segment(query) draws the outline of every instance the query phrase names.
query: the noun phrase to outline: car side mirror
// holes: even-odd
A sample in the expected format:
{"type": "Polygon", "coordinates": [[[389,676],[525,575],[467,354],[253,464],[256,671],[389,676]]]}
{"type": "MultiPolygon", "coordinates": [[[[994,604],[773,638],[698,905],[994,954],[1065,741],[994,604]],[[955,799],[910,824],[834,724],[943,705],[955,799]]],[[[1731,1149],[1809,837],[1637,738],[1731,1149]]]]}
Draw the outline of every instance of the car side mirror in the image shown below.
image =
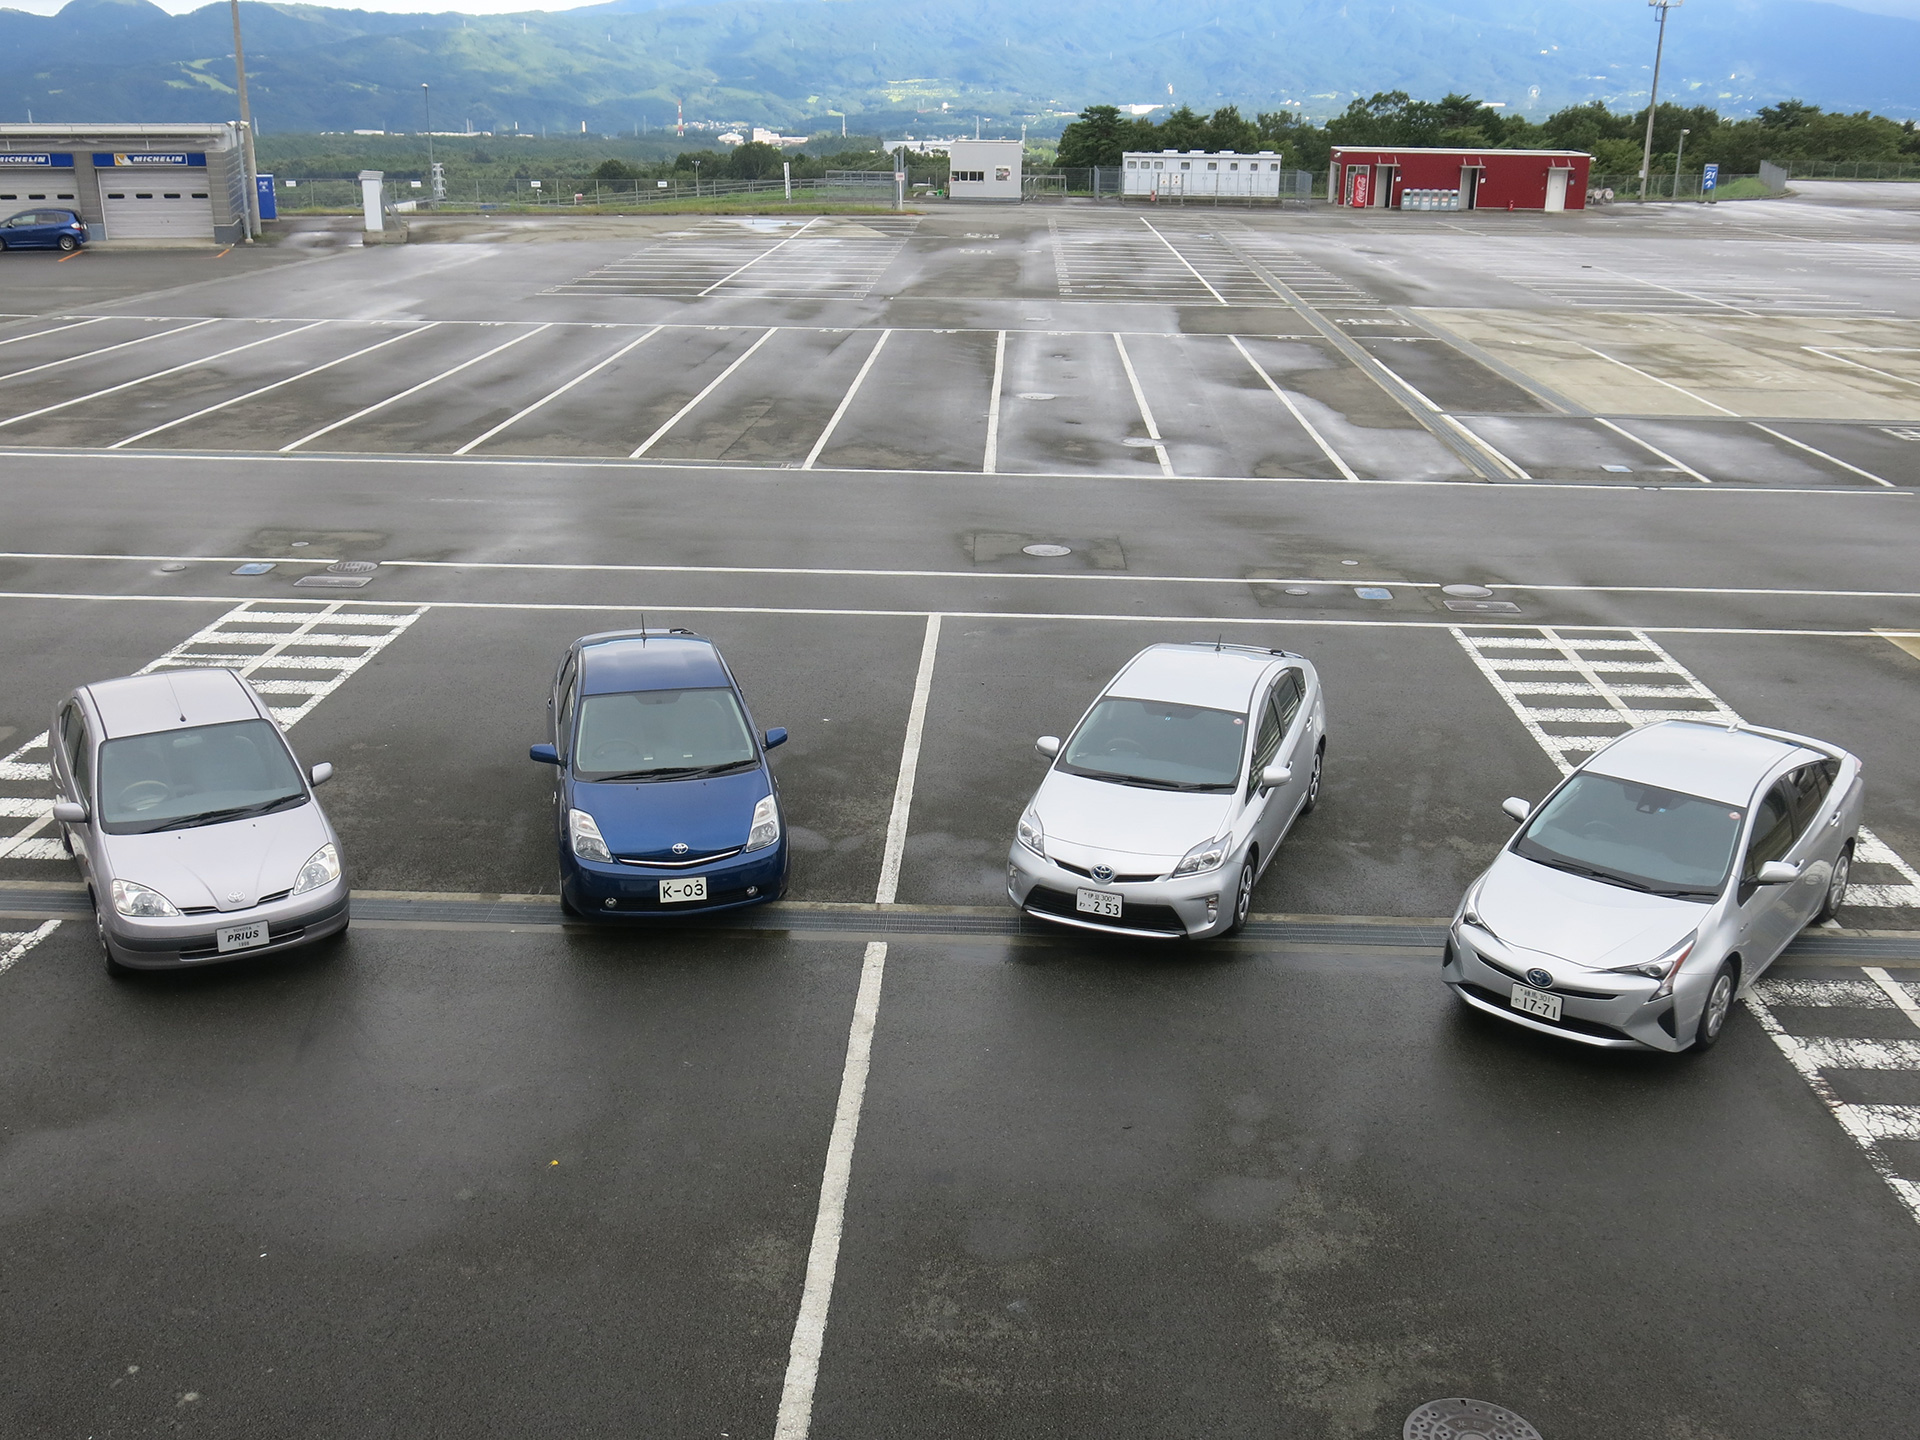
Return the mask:
{"type": "Polygon", "coordinates": [[[1800,866],[1777,860],[1763,863],[1759,868],[1754,877],[1756,883],[1763,886],[1786,884],[1796,881],[1800,875],[1800,866]]]}
{"type": "Polygon", "coordinates": [[[88,820],[89,811],[86,804],[69,800],[56,800],[52,807],[52,818],[58,822],[71,825],[84,823],[88,820]]]}
{"type": "Polygon", "coordinates": [[[785,743],[789,737],[789,731],[783,727],[773,727],[766,731],[764,737],[764,748],[768,750],[775,748],[785,743]]]}
{"type": "Polygon", "coordinates": [[[1034,741],[1034,748],[1042,756],[1051,759],[1057,757],[1061,748],[1061,740],[1058,736],[1043,735],[1034,741]]]}
{"type": "Polygon", "coordinates": [[[1505,814],[1517,823],[1525,822],[1529,817],[1532,811],[1530,803],[1518,797],[1510,797],[1502,802],[1502,809],[1505,814]]]}
{"type": "Polygon", "coordinates": [[[534,761],[552,765],[557,765],[561,762],[556,746],[552,744],[536,744],[529,747],[529,758],[534,761]]]}
{"type": "Polygon", "coordinates": [[[334,768],[330,762],[319,762],[312,766],[309,775],[311,785],[318,786],[331,779],[334,773],[334,768]]]}
{"type": "Polygon", "coordinates": [[[1283,763],[1265,767],[1260,776],[1260,787],[1264,790],[1275,789],[1288,783],[1292,775],[1292,765],[1283,763]]]}

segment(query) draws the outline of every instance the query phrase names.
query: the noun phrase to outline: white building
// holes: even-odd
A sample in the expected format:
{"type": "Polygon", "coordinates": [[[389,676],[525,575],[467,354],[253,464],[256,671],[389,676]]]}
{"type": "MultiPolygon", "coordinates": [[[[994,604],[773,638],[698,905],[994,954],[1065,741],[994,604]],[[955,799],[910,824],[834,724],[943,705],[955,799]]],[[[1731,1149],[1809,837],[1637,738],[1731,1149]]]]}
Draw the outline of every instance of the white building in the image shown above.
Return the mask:
{"type": "Polygon", "coordinates": [[[1283,157],[1275,152],[1239,153],[1166,150],[1162,152],[1129,152],[1123,155],[1123,195],[1174,199],[1180,196],[1247,196],[1279,198],[1283,157]]]}
{"type": "Polygon", "coordinates": [[[1022,196],[1022,167],[1023,143],[1018,140],[978,140],[956,139],[949,142],[950,181],[949,196],[955,199],[1002,199],[1019,200],[1022,196]]]}

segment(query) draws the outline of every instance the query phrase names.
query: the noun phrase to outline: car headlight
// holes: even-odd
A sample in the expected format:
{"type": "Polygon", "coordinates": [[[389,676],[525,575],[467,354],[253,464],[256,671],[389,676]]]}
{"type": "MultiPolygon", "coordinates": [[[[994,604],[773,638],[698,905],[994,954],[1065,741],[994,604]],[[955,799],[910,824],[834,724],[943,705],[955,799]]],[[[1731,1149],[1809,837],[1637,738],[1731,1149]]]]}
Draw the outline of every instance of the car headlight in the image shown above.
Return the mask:
{"type": "Polygon", "coordinates": [[[123,916],[145,918],[177,917],[180,912],[164,895],[150,887],[126,880],[116,879],[110,883],[111,901],[116,912],[123,916]]]}
{"type": "Polygon", "coordinates": [[[1637,975],[1660,981],[1651,998],[1658,999],[1670,994],[1679,968],[1689,956],[1697,941],[1697,932],[1687,936],[1656,959],[1644,962],[1637,962],[1609,968],[1605,973],[1637,975]]]}
{"type": "Polygon", "coordinates": [[[337,880],[341,873],[337,850],[334,844],[328,843],[315,852],[304,864],[291,890],[291,894],[298,895],[306,893],[337,880]]]}
{"type": "Polygon", "coordinates": [[[1456,923],[1471,925],[1490,934],[1494,934],[1478,912],[1478,905],[1484,881],[1479,881],[1470,886],[1461,903],[1456,923]]]}
{"type": "Polygon", "coordinates": [[[780,839],[781,829],[777,800],[772,794],[758,801],[753,813],[748,837],[744,848],[747,852],[763,849],[775,844],[780,839]]]}
{"type": "Polygon", "coordinates": [[[592,816],[577,809],[568,809],[568,824],[571,850],[576,857],[611,863],[612,856],[592,816]]]}
{"type": "Polygon", "coordinates": [[[1042,859],[1046,859],[1044,831],[1037,813],[1030,808],[1021,818],[1017,827],[1017,838],[1020,843],[1042,859]]]}
{"type": "Polygon", "coordinates": [[[1232,845],[1232,835],[1224,835],[1206,841],[1191,848],[1171,872],[1174,877],[1203,873],[1217,868],[1223,864],[1232,845]]]}

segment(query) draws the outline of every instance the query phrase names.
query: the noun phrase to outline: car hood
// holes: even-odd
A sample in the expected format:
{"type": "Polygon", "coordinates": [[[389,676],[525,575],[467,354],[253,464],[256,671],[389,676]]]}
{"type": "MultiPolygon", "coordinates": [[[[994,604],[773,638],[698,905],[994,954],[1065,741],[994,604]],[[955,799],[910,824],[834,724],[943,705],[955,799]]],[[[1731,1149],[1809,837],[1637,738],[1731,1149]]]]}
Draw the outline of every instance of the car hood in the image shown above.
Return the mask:
{"type": "Polygon", "coordinates": [[[672,847],[680,843],[689,848],[681,855],[694,858],[740,848],[746,842],[754,807],[772,788],[764,769],[757,767],[734,774],[707,778],[636,783],[573,782],[572,804],[593,817],[612,854],[625,859],[678,859],[672,847]]]}
{"type": "Polygon", "coordinates": [[[1049,773],[1032,802],[1050,846],[1073,847],[1069,859],[1098,855],[1151,857],[1171,865],[1196,845],[1225,831],[1235,798],[1233,794],[1169,791],[1115,784],[1056,770],[1049,773]]]}
{"type": "Polygon", "coordinates": [[[1496,937],[1508,945],[1596,970],[1656,958],[1700,926],[1710,907],[1706,904],[1632,891],[1532,862],[1510,851],[1503,851],[1479,884],[1474,909],[1496,937]]]}
{"type": "Polygon", "coordinates": [[[318,804],[310,802],[278,813],[212,825],[140,835],[108,835],[99,837],[108,858],[110,876],[155,888],[181,910],[211,906],[222,911],[242,910],[258,903],[261,896],[290,890],[307,859],[333,838],[318,804]]]}

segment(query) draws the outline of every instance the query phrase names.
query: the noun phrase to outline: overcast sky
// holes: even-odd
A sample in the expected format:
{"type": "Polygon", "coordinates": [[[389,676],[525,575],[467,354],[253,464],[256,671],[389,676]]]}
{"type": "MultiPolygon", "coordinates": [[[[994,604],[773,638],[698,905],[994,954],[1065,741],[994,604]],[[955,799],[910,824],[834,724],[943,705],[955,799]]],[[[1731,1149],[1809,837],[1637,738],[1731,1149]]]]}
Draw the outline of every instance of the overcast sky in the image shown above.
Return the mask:
{"type": "MultiPolygon", "coordinates": [[[[447,11],[472,14],[520,13],[533,10],[564,10],[576,7],[580,0],[464,0],[460,3],[447,3],[443,0],[330,0],[343,8],[415,13],[447,11]]],[[[1920,19],[1920,0],[1830,0],[1854,9],[1920,19]]],[[[46,14],[56,13],[66,0],[0,0],[0,7],[46,14]]],[[[207,0],[156,0],[161,7],[173,13],[182,13],[201,8],[207,0]]]]}

